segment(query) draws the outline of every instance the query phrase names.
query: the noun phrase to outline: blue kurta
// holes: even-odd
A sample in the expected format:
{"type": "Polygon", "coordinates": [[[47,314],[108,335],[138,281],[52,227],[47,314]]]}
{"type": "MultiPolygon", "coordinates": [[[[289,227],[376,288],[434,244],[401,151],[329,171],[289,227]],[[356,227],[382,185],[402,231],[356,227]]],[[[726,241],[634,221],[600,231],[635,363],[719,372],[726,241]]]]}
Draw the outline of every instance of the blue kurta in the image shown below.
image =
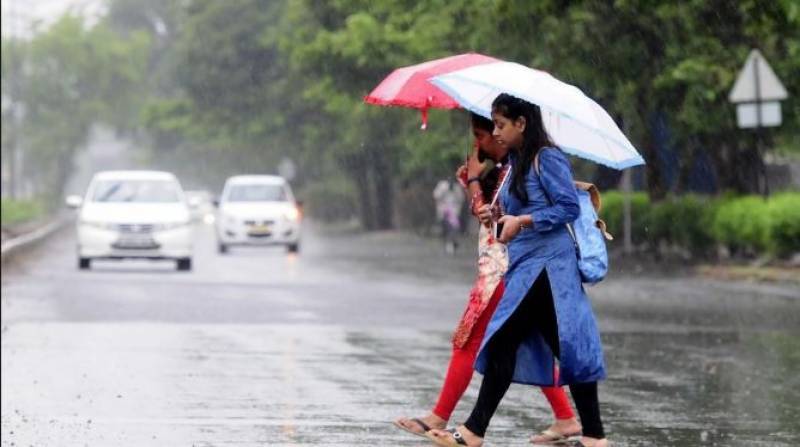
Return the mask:
{"type": "MultiPolygon", "coordinates": [[[[590,303],[581,283],[574,243],[564,224],[574,221],[579,216],[579,206],[569,161],[559,149],[548,148],[541,151],[539,157],[540,179],[531,165],[527,174],[525,184],[529,200],[524,203],[511,192],[512,179],[506,182],[500,194],[505,214],[516,215],[528,214],[533,216],[533,227],[524,229],[508,243],[509,267],[505,277],[505,291],[489,324],[475,364],[476,370],[484,374],[488,363],[486,344],[505,323],[524,298],[542,271],[546,271],[550,284],[557,321],[560,347],[560,384],[566,384],[596,381],[606,378],[601,341],[590,303]]],[[[546,386],[553,385],[554,355],[538,331],[534,331],[518,348],[513,382],[546,386]]]]}

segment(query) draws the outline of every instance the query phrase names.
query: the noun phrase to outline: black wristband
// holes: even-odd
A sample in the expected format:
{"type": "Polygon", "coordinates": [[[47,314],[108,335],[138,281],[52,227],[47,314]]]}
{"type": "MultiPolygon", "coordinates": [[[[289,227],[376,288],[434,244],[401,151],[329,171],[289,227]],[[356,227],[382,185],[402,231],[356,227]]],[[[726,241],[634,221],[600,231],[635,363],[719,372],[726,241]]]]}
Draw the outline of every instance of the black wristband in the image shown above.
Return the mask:
{"type": "Polygon", "coordinates": [[[466,183],[468,185],[473,182],[480,182],[480,177],[472,177],[468,179],[466,183]]]}

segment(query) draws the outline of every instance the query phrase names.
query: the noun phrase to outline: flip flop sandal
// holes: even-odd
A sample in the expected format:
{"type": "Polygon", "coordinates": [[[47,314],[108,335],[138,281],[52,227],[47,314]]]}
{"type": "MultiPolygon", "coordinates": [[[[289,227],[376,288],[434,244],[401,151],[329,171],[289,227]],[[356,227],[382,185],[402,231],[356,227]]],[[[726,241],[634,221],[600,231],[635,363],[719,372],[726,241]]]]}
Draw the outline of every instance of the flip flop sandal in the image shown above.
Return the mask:
{"type": "Polygon", "coordinates": [[[426,433],[432,429],[419,418],[412,418],[407,420],[409,420],[417,424],[420,428],[424,429],[422,433],[419,433],[412,430],[399,423],[398,421],[394,421],[393,424],[400,429],[417,436],[426,437],[426,433]]]}
{"type": "Polygon", "coordinates": [[[569,435],[565,435],[552,430],[546,429],[533,436],[540,436],[548,438],[544,440],[537,441],[530,440],[531,444],[536,445],[551,445],[568,444],[575,441],[580,439],[577,434],[569,435]]]}
{"type": "Polygon", "coordinates": [[[569,447],[588,447],[579,439],[575,440],[570,442],[573,442],[569,444],[569,447]]]}
{"type": "Polygon", "coordinates": [[[427,437],[437,445],[445,447],[452,447],[467,446],[467,444],[460,432],[458,432],[456,428],[454,428],[444,430],[452,435],[452,439],[446,438],[440,438],[433,435],[429,433],[426,433],[426,437],[427,437]]]}

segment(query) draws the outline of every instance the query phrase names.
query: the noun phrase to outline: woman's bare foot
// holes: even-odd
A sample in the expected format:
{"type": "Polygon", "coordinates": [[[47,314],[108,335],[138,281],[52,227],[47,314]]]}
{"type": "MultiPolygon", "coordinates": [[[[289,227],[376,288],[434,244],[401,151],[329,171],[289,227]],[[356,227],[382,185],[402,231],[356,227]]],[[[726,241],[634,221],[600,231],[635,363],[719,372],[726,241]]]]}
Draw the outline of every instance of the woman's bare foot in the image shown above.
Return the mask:
{"type": "Polygon", "coordinates": [[[442,429],[446,427],[447,421],[432,413],[431,413],[426,416],[418,418],[409,418],[403,417],[396,420],[394,424],[406,430],[418,435],[424,435],[426,431],[424,427],[418,421],[431,429],[442,429]]]}
{"type": "Polygon", "coordinates": [[[599,439],[587,437],[581,437],[580,441],[583,446],[588,447],[608,447],[609,443],[607,439],[603,438],[604,439],[599,439]]]}
{"type": "MultiPolygon", "coordinates": [[[[451,446],[464,445],[458,443],[453,433],[449,430],[433,429],[426,434],[435,444],[443,446],[451,446]]],[[[483,444],[483,438],[476,435],[469,430],[463,425],[454,430],[459,434],[468,447],[481,447],[483,444]]]]}
{"type": "Polygon", "coordinates": [[[582,429],[580,424],[575,417],[568,419],[557,419],[550,427],[538,434],[531,436],[530,442],[534,444],[542,444],[551,443],[554,441],[564,440],[569,437],[579,435],[582,429]]]}

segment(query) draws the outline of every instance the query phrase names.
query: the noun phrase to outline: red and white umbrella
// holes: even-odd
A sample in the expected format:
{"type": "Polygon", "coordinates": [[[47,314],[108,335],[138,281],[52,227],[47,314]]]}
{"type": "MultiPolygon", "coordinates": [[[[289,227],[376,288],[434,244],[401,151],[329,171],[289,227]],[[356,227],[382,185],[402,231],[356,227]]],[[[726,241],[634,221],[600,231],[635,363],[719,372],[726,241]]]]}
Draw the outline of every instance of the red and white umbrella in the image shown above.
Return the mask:
{"type": "Polygon", "coordinates": [[[396,69],[390,74],[368,95],[364,98],[364,102],[371,104],[385,106],[395,106],[413,108],[420,110],[422,114],[423,130],[427,125],[427,112],[429,108],[448,109],[460,108],[460,104],[439,88],[429,82],[432,77],[470,67],[500,61],[497,59],[477,53],[466,53],[459,55],[447,57],[396,69]]]}

